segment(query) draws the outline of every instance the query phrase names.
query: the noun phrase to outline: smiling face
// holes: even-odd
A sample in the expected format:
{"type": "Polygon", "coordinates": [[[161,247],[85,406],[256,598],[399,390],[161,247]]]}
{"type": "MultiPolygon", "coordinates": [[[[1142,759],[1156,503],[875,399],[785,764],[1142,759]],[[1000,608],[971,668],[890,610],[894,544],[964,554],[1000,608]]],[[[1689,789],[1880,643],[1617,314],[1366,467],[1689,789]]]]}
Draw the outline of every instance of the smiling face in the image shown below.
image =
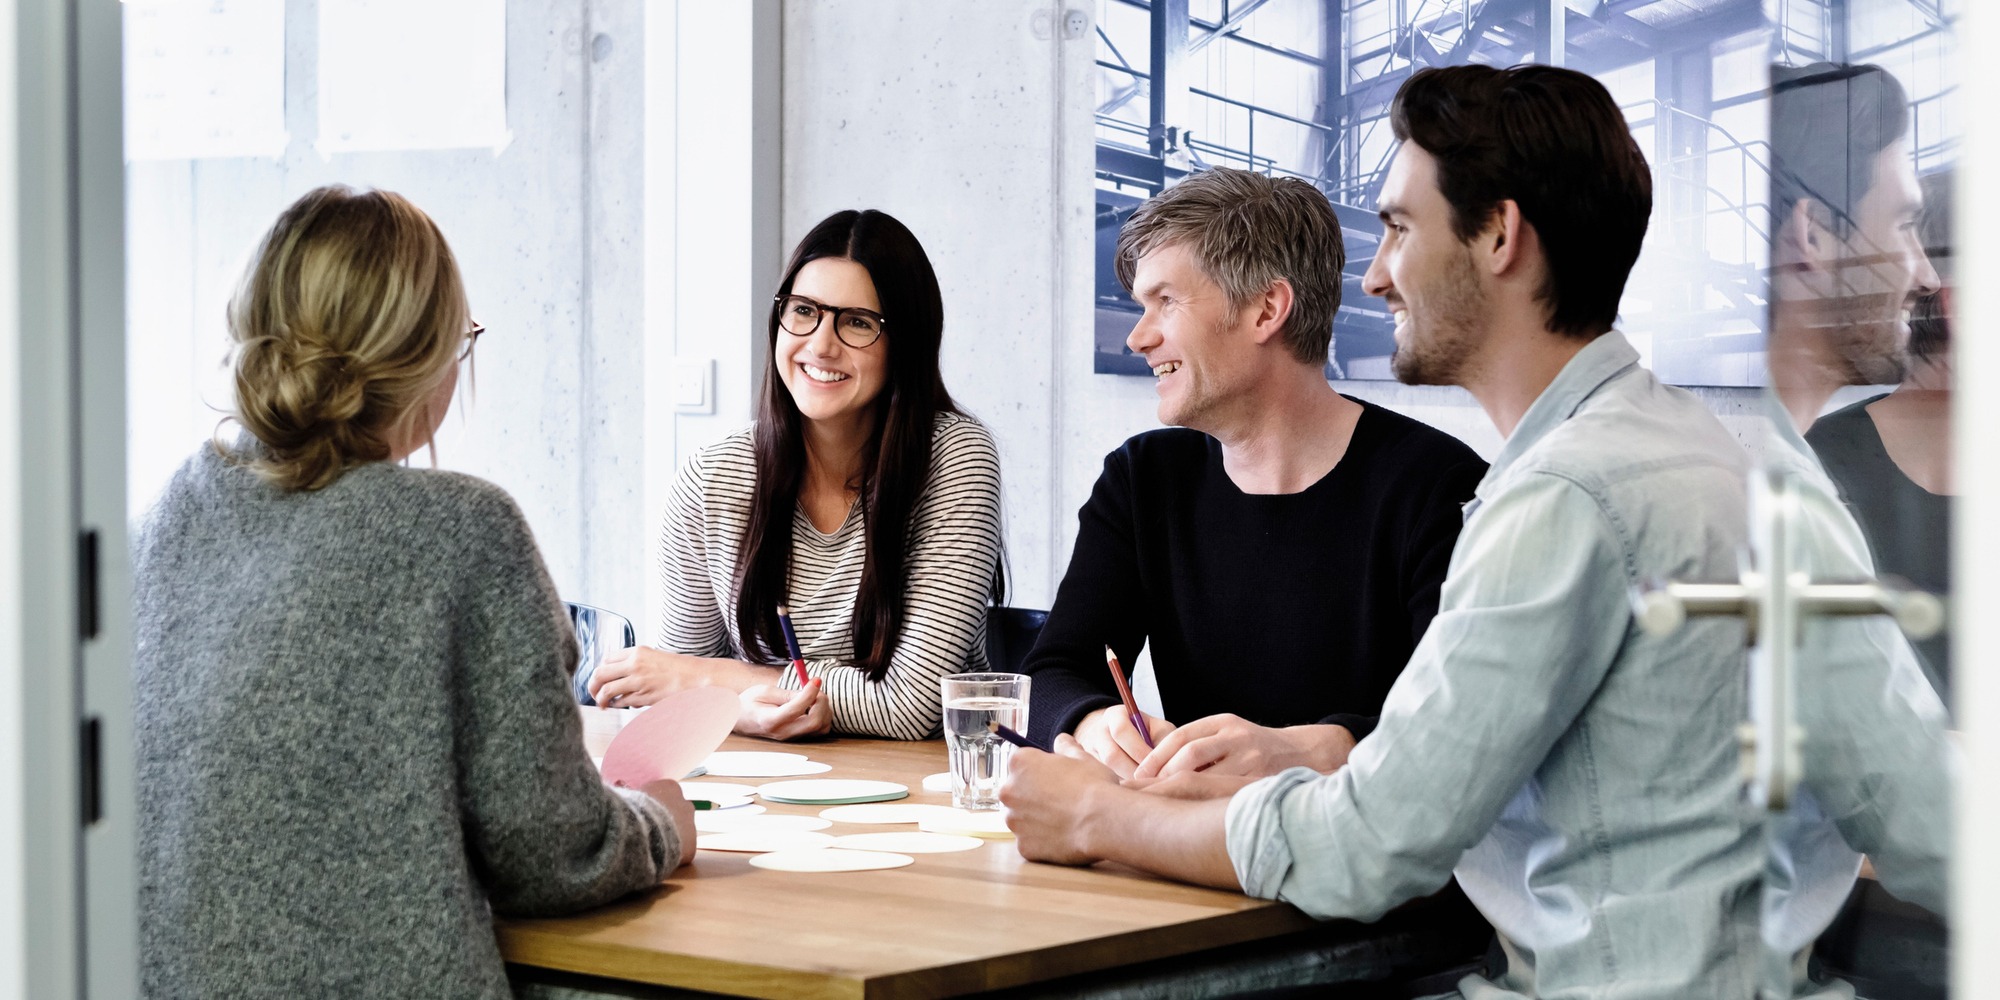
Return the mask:
{"type": "Polygon", "coordinates": [[[1396,156],[1380,194],[1380,216],[1384,225],[1384,239],[1364,278],[1364,292],[1382,297],[1395,318],[1396,350],[1392,359],[1392,373],[1405,384],[1462,385],[1470,373],[1471,359],[1483,340],[1481,322],[1488,306],[1470,245],[1459,240],[1453,228],[1451,208],[1438,187],[1435,158],[1415,144],[1406,142],[1396,156]]]}
{"type": "Polygon", "coordinates": [[[1874,185],[1855,203],[1852,229],[1845,240],[1833,240],[1836,259],[1830,262],[1826,304],[1827,333],[1843,378],[1850,384],[1887,384],[1899,381],[1905,375],[1911,311],[1918,299],[1935,292],[1941,282],[1926,253],[1919,230],[1923,198],[1906,141],[1887,146],[1874,160],[1874,185]]]}
{"type": "Polygon", "coordinates": [[[1131,350],[1145,357],[1156,378],[1158,418],[1162,423],[1213,433],[1218,415],[1230,401],[1250,389],[1250,337],[1237,329],[1240,319],[1224,291],[1202,271],[1192,254],[1181,246],[1169,243],[1143,255],[1134,265],[1132,296],[1145,310],[1125,342],[1131,350]]]}
{"type": "Polygon", "coordinates": [[[844,258],[818,258],[803,265],[795,275],[791,292],[829,307],[816,329],[808,336],[798,336],[780,328],[773,349],[773,360],[800,413],[810,422],[866,422],[887,380],[890,331],[865,348],[851,348],[836,336],[834,308],[859,308],[881,313],[881,305],[867,268],[844,258]]]}

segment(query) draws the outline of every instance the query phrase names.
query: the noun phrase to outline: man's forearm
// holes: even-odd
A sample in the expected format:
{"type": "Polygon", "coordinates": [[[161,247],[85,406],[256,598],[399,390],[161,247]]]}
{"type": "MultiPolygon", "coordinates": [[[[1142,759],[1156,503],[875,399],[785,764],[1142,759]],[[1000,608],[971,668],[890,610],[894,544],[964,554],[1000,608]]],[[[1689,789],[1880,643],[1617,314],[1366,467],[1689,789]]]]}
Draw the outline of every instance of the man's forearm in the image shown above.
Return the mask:
{"type": "Polygon", "coordinates": [[[1350,753],[1357,744],[1356,738],[1347,726],[1336,724],[1315,724],[1293,727],[1290,731],[1300,734],[1306,751],[1305,765],[1323,773],[1330,773],[1344,766],[1350,753]]]}
{"type": "Polygon", "coordinates": [[[1242,889],[1227,851],[1226,828],[1228,797],[1192,802],[1106,784],[1096,789],[1084,806],[1082,830],[1088,854],[1174,879],[1237,891],[1242,889]]]}

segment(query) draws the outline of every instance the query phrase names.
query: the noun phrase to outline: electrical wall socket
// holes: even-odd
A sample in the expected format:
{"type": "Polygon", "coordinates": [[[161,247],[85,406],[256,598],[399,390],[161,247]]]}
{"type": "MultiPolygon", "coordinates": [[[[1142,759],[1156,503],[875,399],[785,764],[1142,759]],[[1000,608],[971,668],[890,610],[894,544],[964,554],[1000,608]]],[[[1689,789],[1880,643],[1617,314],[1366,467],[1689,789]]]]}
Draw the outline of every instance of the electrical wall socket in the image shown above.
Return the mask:
{"type": "Polygon", "coordinates": [[[1083,38],[1089,29],[1090,21],[1089,14],[1080,9],[1071,8],[1062,12],[1058,23],[1056,14],[1045,7],[1031,12],[1031,32],[1037,40],[1050,40],[1059,29],[1062,39],[1073,40],[1083,38]]]}
{"type": "Polygon", "coordinates": [[[672,382],[672,397],[676,414],[711,414],[715,412],[714,386],[715,361],[711,359],[674,357],[671,364],[672,382]]]}

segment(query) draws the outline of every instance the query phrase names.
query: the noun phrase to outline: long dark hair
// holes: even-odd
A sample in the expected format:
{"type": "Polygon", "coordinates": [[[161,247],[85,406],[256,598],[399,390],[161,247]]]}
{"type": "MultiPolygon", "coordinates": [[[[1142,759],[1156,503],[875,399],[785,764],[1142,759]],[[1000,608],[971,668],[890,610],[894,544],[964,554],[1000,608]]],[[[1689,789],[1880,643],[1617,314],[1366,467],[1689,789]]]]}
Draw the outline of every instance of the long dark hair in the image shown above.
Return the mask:
{"type": "MultiPolygon", "coordinates": [[[[865,561],[853,615],[854,665],[874,681],[884,676],[903,629],[906,586],[905,566],[912,516],[929,477],[935,420],[941,414],[962,414],[944,387],[938,363],[944,310],[933,266],[915,236],[897,219],[873,209],[835,213],[815,226],[796,247],[775,294],[788,295],[802,266],[822,258],[848,259],[867,269],[881,304],[888,379],[873,404],[873,430],[863,452],[858,484],[864,531],[865,561]]],[[[801,414],[776,365],[779,314],[775,301],[767,324],[771,358],[766,365],[753,438],[756,473],[749,523],[735,566],[736,626],[747,656],[767,660],[787,659],[775,608],[785,602],[793,543],[793,520],[806,464],[801,414]]]]}

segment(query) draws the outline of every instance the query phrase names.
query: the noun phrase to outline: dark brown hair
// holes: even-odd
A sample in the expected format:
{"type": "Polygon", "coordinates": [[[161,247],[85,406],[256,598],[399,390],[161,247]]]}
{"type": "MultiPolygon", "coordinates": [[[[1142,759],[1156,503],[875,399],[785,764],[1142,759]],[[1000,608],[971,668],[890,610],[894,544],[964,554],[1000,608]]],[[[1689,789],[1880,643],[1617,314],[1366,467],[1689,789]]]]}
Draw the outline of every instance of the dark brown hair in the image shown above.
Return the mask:
{"type": "Polygon", "coordinates": [[[1326,363],[1341,293],[1345,253],[1339,222],[1325,194],[1297,178],[1276,178],[1233,168],[1213,168],[1193,174],[1138,207],[1120,230],[1113,265],[1122,284],[1130,291],[1139,258],[1164,246],[1177,245],[1188,249],[1204,274],[1225,292],[1233,309],[1240,309],[1282,277],[1293,287],[1293,303],[1281,332],[1285,343],[1297,361],[1317,367],[1326,363]]]}
{"type": "MultiPolygon", "coordinates": [[[[851,260],[867,269],[882,308],[888,379],[874,402],[873,433],[863,452],[858,484],[865,536],[865,559],[853,616],[853,664],[874,681],[884,676],[902,633],[907,585],[906,562],[912,516],[930,475],[935,421],[940,414],[962,414],[943,385],[939,362],[944,307],[934,269],[916,237],[899,221],[883,212],[846,210],[824,219],[800,241],[785,270],[776,295],[789,295],[799,270],[811,261],[827,258],[851,260]]],[[[775,608],[786,601],[796,508],[806,462],[802,424],[803,418],[775,362],[780,317],[774,302],[768,321],[769,352],[753,437],[756,477],[746,534],[735,566],[736,626],[748,656],[768,661],[788,659],[775,608]]]]}
{"type": "Polygon", "coordinates": [[[1612,328],[1627,279],[1640,251],[1652,207],[1651,173],[1617,104],[1600,82],[1575,70],[1527,64],[1505,69],[1476,65],[1421,69],[1401,86],[1391,107],[1391,122],[1397,139],[1414,143],[1436,159],[1439,191],[1451,206],[1455,233],[1467,243],[1483,231],[1502,202],[1512,200],[1539,238],[1547,261],[1547,278],[1536,297],[1549,308],[1549,330],[1588,339],[1612,328]]]}
{"type": "Polygon", "coordinates": [[[1909,131],[1909,101],[1903,85],[1878,65],[1820,62],[1801,67],[1772,66],[1771,123],[1773,210],[1777,218],[1784,219],[1801,199],[1811,199],[1827,208],[1833,230],[1844,238],[1852,229],[1855,206],[1875,184],[1875,159],[1909,131]]]}

